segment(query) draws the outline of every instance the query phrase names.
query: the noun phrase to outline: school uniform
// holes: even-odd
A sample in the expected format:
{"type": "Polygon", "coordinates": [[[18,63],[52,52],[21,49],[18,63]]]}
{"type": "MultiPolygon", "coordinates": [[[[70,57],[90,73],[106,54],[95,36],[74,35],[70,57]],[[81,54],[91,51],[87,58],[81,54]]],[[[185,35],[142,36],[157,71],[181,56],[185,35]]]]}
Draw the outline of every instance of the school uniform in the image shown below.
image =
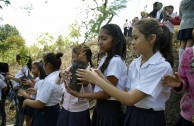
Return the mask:
{"type": "MultiPolygon", "coordinates": [[[[41,85],[44,81],[44,79],[39,79],[39,78],[38,76],[35,80],[35,84],[34,87],[37,91],[39,89],[41,85]]],[[[33,99],[36,99],[36,93],[35,95],[31,95],[32,100],[33,99]]]]}
{"type": "MultiPolygon", "coordinates": [[[[171,20],[166,20],[165,22],[164,20],[164,25],[168,27],[171,33],[174,33],[174,25],[169,21],[171,20]]],[[[176,18],[174,17],[178,16],[174,13],[170,14],[171,19],[172,18],[176,18]]]]}
{"type": "MultiPolygon", "coordinates": [[[[18,96],[18,91],[17,93],[18,89],[18,86],[19,88],[21,84],[19,82],[15,81],[14,80],[13,87],[15,90],[15,96],[14,100],[15,98],[16,108],[16,121],[15,125],[18,126],[23,126],[24,118],[23,108],[22,107],[24,99],[25,101],[24,97],[20,96],[18,96]]],[[[16,73],[15,78],[21,78],[25,75],[26,76],[28,76],[29,72],[30,73],[29,69],[27,65],[24,66],[16,73]]]]}
{"type": "Polygon", "coordinates": [[[44,103],[45,103],[45,107],[42,109],[36,109],[34,114],[33,119],[32,125],[35,126],[56,126],[56,124],[58,116],[60,109],[60,105],[59,105],[61,98],[61,97],[63,93],[63,85],[57,85],[55,82],[56,76],[58,76],[59,72],[57,71],[50,73],[44,80],[43,82],[37,91],[37,93],[36,100],[40,101],[44,103]]]}
{"type": "MultiPolygon", "coordinates": [[[[23,108],[23,113],[25,116],[32,117],[34,112],[34,109],[32,107],[26,106],[23,108]]],[[[36,83],[39,79],[39,77],[37,77],[33,80],[35,81],[35,84],[34,89],[36,85],[36,83]]],[[[36,94],[35,96],[31,96],[31,98],[35,99],[36,97],[35,98],[36,94]]]]}
{"type": "MultiPolygon", "coordinates": [[[[123,116],[122,107],[120,102],[111,97],[112,98],[101,100],[97,100],[96,107],[93,113],[92,122],[92,126],[121,126],[122,124],[123,116]]],[[[123,84],[126,84],[127,70],[126,64],[123,61],[120,56],[114,56],[110,61],[108,66],[106,70],[105,69],[104,74],[107,78],[109,76],[113,76],[117,78],[118,80],[116,87],[120,89],[120,90],[124,90],[125,85],[123,84]]],[[[94,92],[99,92],[103,90],[95,84],[94,92]]],[[[100,68],[104,62],[106,57],[105,57],[100,61],[99,68],[100,68]]]]}
{"type": "MultiPolygon", "coordinates": [[[[91,124],[89,109],[89,103],[88,99],[80,98],[75,97],[68,93],[65,87],[64,86],[64,91],[63,104],[57,121],[57,125],[55,126],[90,126],[91,124]]],[[[92,88],[90,84],[86,87],[82,86],[80,92],[84,93],[91,92],[92,92],[92,88]]],[[[70,83],[69,81],[62,78],[59,78],[59,76],[57,76],[56,81],[57,83],[60,79],[59,85],[60,84],[65,81],[66,83],[70,83]]],[[[71,68],[71,66],[67,68],[66,71],[69,71],[71,68]]],[[[91,68],[90,64],[87,68],[87,69],[91,68]]]]}
{"type": "Polygon", "coordinates": [[[136,89],[146,94],[147,94],[147,96],[132,106],[128,107],[128,108],[125,114],[123,126],[165,126],[165,119],[164,115],[165,105],[166,101],[169,99],[171,90],[170,87],[162,85],[161,82],[161,78],[166,74],[171,74],[173,73],[171,65],[163,58],[162,54],[158,51],[146,62],[142,65],[141,66],[142,56],[134,60],[133,61],[130,65],[128,71],[128,79],[127,84],[129,88],[130,86],[129,92],[134,90],[136,89]]]}
{"type": "MultiPolygon", "coordinates": [[[[25,73],[25,76],[28,76],[28,73],[30,73],[29,69],[27,65],[24,66],[16,73],[15,78],[20,78],[24,76],[25,73]]],[[[15,88],[19,87],[20,85],[20,83],[16,81],[14,81],[13,86],[15,88]]]]}
{"type": "Polygon", "coordinates": [[[192,0],[181,0],[179,7],[179,16],[181,20],[179,27],[179,31],[177,37],[178,40],[185,40],[192,39],[192,32],[194,25],[194,12],[193,14],[194,8],[194,1],[192,0]]]}
{"type": "MultiPolygon", "coordinates": [[[[66,91],[66,89],[63,90],[65,90],[64,94],[63,105],[58,118],[57,125],[55,126],[90,126],[91,121],[90,118],[89,107],[89,103],[88,99],[78,98],[73,96],[66,91]]],[[[84,93],[91,92],[91,86],[90,84],[86,87],[82,87],[80,91],[81,92],[86,92],[84,93]]]]}

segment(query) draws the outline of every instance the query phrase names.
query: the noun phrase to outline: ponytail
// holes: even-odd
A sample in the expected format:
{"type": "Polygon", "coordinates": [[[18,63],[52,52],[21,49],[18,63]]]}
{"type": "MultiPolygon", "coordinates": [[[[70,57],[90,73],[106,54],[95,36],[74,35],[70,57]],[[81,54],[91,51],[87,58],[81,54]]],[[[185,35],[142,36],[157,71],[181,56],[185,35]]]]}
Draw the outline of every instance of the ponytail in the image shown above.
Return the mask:
{"type": "Polygon", "coordinates": [[[172,34],[169,29],[170,28],[168,28],[165,26],[161,26],[161,35],[158,36],[159,42],[158,50],[162,53],[163,56],[166,60],[167,61],[171,64],[172,68],[174,65],[174,59],[172,49],[172,34]]]}

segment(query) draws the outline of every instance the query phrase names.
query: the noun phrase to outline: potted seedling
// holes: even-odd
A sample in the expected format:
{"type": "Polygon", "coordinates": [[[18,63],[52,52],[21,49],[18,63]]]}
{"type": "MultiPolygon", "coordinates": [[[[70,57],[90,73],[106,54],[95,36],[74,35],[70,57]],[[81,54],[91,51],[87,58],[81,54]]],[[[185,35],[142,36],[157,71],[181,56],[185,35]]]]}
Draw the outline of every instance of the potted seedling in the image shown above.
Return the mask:
{"type": "Polygon", "coordinates": [[[70,70],[71,74],[71,80],[70,78],[69,88],[75,91],[80,92],[82,85],[79,83],[83,83],[81,81],[77,80],[76,71],[78,69],[86,69],[88,65],[86,58],[85,52],[84,45],[79,45],[78,47],[77,45],[76,52],[76,58],[72,61],[72,65],[70,70]]]}

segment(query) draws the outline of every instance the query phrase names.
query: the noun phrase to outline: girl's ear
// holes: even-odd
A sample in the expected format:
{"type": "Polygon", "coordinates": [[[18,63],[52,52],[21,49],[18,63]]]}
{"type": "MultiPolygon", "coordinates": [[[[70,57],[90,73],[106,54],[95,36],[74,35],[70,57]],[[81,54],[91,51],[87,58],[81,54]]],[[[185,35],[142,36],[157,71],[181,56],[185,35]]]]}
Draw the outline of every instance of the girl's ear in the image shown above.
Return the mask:
{"type": "Polygon", "coordinates": [[[155,34],[151,34],[148,38],[149,41],[152,46],[156,40],[156,36],[157,37],[155,34]]]}

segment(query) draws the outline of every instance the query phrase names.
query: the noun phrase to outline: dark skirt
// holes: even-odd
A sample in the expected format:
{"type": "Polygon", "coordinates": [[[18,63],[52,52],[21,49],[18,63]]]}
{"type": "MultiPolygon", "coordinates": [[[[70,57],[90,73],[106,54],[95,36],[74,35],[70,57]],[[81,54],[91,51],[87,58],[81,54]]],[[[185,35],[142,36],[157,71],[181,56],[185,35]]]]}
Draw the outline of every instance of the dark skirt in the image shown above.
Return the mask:
{"type": "Polygon", "coordinates": [[[97,100],[96,107],[93,113],[92,122],[92,126],[122,126],[123,118],[123,114],[121,104],[120,102],[113,100],[97,100]]]}
{"type": "Polygon", "coordinates": [[[63,108],[62,108],[59,115],[56,126],[90,126],[91,124],[90,115],[89,113],[89,109],[79,112],[72,112],[68,111],[63,108]]]}
{"type": "Polygon", "coordinates": [[[131,106],[130,108],[129,106],[126,112],[124,117],[124,121],[123,126],[165,126],[165,120],[164,111],[155,111],[152,109],[146,109],[138,108],[134,106],[131,106]]]}
{"type": "Polygon", "coordinates": [[[44,109],[35,109],[34,112],[32,120],[32,126],[56,126],[57,121],[60,110],[60,108],[59,104],[53,106],[42,108],[44,109]]]}
{"type": "Polygon", "coordinates": [[[177,37],[178,40],[185,40],[192,39],[192,34],[193,28],[191,28],[187,29],[179,30],[177,37]]]}
{"type": "Polygon", "coordinates": [[[173,126],[194,126],[194,124],[191,122],[185,119],[180,115],[179,115],[175,122],[173,126]]]}
{"type": "Polygon", "coordinates": [[[23,112],[24,116],[27,116],[32,117],[33,113],[33,108],[29,107],[30,106],[26,106],[23,108],[23,112]]]}

